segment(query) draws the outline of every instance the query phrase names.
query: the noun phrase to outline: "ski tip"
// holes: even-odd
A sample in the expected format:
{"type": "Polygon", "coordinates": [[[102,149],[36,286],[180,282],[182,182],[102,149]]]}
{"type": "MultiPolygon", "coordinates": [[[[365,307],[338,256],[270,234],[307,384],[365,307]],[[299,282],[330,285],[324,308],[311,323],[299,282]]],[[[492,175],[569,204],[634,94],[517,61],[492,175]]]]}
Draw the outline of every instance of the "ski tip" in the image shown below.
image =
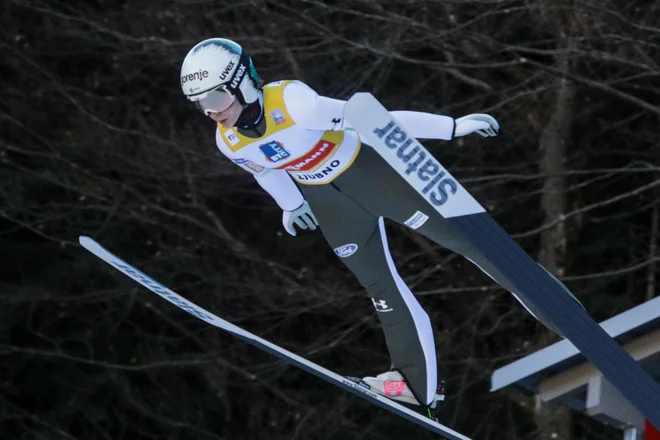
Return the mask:
{"type": "Polygon", "coordinates": [[[79,244],[83,246],[83,247],[87,247],[91,244],[94,243],[94,240],[87,236],[79,236],[79,244]]]}

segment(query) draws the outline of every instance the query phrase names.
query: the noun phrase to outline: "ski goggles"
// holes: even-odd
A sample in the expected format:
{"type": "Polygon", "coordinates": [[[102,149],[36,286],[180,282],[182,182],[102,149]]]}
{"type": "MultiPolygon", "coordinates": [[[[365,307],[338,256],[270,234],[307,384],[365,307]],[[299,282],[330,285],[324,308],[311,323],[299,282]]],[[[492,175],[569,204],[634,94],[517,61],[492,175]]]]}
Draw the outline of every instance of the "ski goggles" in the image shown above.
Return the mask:
{"type": "Polygon", "coordinates": [[[193,101],[197,108],[207,116],[211,113],[219,113],[228,109],[236,99],[236,97],[225,90],[224,85],[222,85],[217,88],[210,91],[202,98],[193,101]]]}

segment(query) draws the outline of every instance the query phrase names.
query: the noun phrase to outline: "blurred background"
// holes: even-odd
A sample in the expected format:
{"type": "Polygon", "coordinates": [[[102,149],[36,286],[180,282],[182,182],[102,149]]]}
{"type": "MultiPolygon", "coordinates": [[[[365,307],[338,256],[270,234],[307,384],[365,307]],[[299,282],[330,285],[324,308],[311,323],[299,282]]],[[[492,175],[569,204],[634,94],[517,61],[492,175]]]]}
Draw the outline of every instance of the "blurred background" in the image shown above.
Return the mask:
{"type": "MultiPolygon", "coordinates": [[[[599,322],[657,295],[660,164],[660,2],[650,0],[402,1],[353,0],[209,1],[6,0],[0,8],[0,439],[104,440],[335,439],[350,440],[439,438],[422,428],[286,364],[186,314],[107,266],[77,245],[78,235],[87,235],[174,290],[229,321],[339,373],[357,376],[383,372],[390,361],[372,304],[317,231],[290,237],[281,227],[281,211],[251,176],[224,158],[214,145],[214,125],[183,98],[178,79],[181,61],[193,44],[210,37],[228,37],[245,46],[263,80],[300,79],[323,95],[345,100],[358,91],[372,92],[389,110],[418,110],[458,117],[471,113],[491,113],[501,124],[500,136],[424,143],[521,245],[566,284],[599,322]]],[[[397,266],[431,317],[435,327],[440,377],[447,381],[448,400],[440,414],[441,422],[475,439],[619,439],[619,431],[558,407],[535,408],[533,398],[513,390],[489,393],[491,371],[557,340],[506,292],[470,264],[413,232],[388,222],[390,247],[397,266]]]]}

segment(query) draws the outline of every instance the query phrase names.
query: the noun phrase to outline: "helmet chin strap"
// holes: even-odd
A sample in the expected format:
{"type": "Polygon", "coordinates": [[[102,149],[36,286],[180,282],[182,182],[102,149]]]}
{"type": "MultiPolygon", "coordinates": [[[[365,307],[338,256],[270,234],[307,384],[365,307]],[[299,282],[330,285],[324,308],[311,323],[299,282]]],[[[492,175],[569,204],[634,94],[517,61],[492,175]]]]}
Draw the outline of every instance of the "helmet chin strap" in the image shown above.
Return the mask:
{"type": "Polygon", "coordinates": [[[243,131],[248,131],[257,135],[256,137],[261,137],[265,133],[266,127],[264,115],[264,108],[260,99],[252,103],[251,103],[244,107],[235,125],[235,126],[243,131]]]}

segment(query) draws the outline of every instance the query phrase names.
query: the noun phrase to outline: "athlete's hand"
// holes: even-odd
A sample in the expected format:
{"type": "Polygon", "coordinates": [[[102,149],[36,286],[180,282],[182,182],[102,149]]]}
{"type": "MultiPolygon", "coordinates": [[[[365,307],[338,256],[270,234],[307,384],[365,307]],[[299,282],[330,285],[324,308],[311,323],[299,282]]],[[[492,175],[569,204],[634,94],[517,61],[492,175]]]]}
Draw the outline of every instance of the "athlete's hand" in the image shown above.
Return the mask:
{"type": "Polygon", "coordinates": [[[293,211],[283,211],[283,224],[285,229],[290,235],[294,236],[298,235],[294,226],[295,225],[302,229],[306,229],[315,230],[318,223],[307,202],[305,200],[302,205],[293,211]]]}
{"type": "Polygon", "coordinates": [[[492,116],[485,114],[471,114],[455,120],[456,127],[455,128],[455,136],[458,137],[467,135],[475,132],[483,137],[496,136],[499,130],[499,124],[492,116]]]}

